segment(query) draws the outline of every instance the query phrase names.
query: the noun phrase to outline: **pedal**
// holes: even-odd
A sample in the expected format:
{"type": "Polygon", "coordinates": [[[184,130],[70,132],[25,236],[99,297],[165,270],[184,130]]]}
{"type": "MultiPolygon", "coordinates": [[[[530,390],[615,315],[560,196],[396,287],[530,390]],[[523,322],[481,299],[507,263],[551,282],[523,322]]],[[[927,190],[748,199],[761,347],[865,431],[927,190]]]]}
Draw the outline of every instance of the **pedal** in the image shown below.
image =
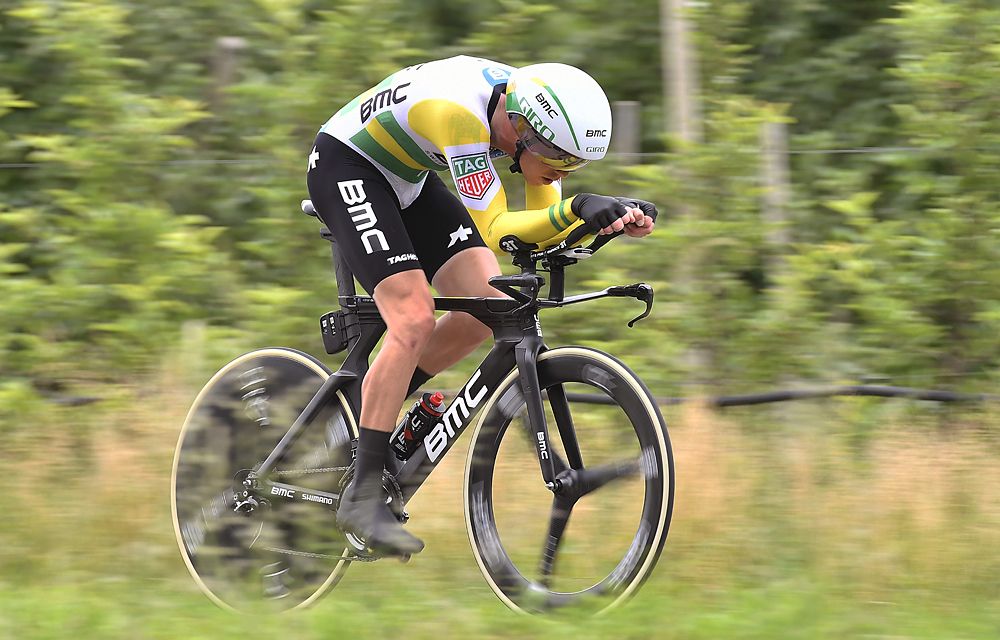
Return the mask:
{"type": "Polygon", "coordinates": [[[263,594],[265,598],[275,600],[282,599],[292,594],[285,581],[288,575],[288,567],[282,562],[278,562],[263,566],[261,570],[263,594]]]}
{"type": "Polygon", "coordinates": [[[402,524],[406,524],[411,516],[409,514],[404,507],[399,511],[395,513],[395,505],[390,505],[394,510],[397,520],[402,524]]]}

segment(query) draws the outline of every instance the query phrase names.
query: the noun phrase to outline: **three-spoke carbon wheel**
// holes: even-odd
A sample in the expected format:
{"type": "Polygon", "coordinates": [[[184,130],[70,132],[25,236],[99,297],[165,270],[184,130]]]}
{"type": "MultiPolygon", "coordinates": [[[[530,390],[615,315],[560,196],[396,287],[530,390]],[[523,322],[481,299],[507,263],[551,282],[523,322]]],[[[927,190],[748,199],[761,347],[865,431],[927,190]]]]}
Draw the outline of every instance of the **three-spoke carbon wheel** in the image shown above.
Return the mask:
{"type": "Polygon", "coordinates": [[[648,389],[624,364],[603,352],[579,347],[563,347],[541,353],[537,361],[549,435],[546,453],[551,456],[561,488],[551,492],[541,481],[537,452],[540,446],[529,423],[516,369],[507,376],[484,407],[467,460],[465,495],[466,520],[474,554],[486,580],[499,598],[512,609],[527,612],[542,612],[570,604],[599,612],[612,608],[633,595],[655,566],[667,535],[673,505],[674,473],[672,453],[665,423],[648,389]]]}
{"type": "Polygon", "coordinates": [[[309,605],[337,583],[349,565],[345,540],[336,526],[334,507],[281,499],[268,493],[266,479],[302,488],[337,493],[341,477],[351,461],[351,441],[358,433],[354,418],[342,394],[324,408],[268,478],[254,480],[252,470],[267,457],[331,372],[310,356],[290,349],[272,348],[246,353],[223,367],[199,393],[185,421],[175,453],[172,477],[172,510],[176,537],[185,563],[200,588],[218,605],[238,610],[291,609],[309,605]]]}

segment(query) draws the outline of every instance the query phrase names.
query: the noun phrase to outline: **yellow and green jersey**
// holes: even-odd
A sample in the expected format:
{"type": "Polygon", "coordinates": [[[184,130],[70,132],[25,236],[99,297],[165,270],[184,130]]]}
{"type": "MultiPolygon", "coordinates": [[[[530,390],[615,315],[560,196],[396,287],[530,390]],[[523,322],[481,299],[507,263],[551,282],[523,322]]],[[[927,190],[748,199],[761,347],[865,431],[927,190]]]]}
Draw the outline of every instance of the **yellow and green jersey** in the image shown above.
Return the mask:
{"type": "Polygon", "coordinates": [[[563,200],[560,182],[542,186],[526,185],[526,211],[511,211],[494,160],[504,154],[490,146],[490,115],[495,108],[505,108],[498,101],[512,67],[481,58],[458,56],[405,68],[391,75],[341,108],[321,129],[356,150],[374,164],[386,178],[396,194],[403,209],[407,207],[418,197],[428,172],[450,170],[459,195],[487,244],[497,252],[499,239],[511,233],[526,241],[545,246],[558,242],[578,220],[570,210],[570,199],[563,200]]]}

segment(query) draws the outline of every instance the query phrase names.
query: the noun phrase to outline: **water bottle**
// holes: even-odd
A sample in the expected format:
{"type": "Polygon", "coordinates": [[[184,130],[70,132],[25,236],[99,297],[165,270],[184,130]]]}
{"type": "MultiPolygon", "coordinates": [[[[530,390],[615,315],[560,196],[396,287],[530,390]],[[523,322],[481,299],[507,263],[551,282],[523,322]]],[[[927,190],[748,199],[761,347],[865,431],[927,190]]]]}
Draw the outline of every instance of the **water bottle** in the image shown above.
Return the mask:
{"type": "Polygon", "coordinates": [[[409,459],[421,443],[423,438],[442,415],[445,409],[444,396],[440,391],[433,393],[424,393],[421,397],[405,415],[392,436],[391,445],[396,457],[401,461],[405,461],[409,459]]]}

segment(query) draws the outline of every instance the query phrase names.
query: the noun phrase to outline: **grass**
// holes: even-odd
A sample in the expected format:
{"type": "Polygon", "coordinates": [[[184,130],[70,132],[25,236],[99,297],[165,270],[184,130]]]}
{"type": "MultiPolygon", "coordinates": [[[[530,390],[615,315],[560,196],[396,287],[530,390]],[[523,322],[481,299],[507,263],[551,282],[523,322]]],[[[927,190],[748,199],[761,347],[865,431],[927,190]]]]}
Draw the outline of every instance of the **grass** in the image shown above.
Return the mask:
{"type": "Polygon", "coordinates": [[[1000,448],[989,415],[940,416],[929,406],[852,400],[715,413],[694,406],[667,412],[677,459],[677,501],[671,533],[656,571],[633,601],[604,617],[580,619],[569,612],[546,619],[511,614],[493,595],[481,577],[466,540],[460,486],[464,453],[455,451],[410,504],[411,528],[429,547],[406,566],[393,561],[351,567],[341,584],[309,611],[265,617],[239,616],[215,608],[194,586],[176,552],[169,515],[169,471],[174,440],[194,391],[175,374],[164,374],[157,394],[141,395],[129,388],[105,391],[102,405],[78,408],[29,406],[1,425],[7,442],[0,466],[8,483],[0,501],[5,520],[0,533],[0,638],[242,638],[248,636],[310,638],[453,638],[1000,638],[1000,448]]]}

